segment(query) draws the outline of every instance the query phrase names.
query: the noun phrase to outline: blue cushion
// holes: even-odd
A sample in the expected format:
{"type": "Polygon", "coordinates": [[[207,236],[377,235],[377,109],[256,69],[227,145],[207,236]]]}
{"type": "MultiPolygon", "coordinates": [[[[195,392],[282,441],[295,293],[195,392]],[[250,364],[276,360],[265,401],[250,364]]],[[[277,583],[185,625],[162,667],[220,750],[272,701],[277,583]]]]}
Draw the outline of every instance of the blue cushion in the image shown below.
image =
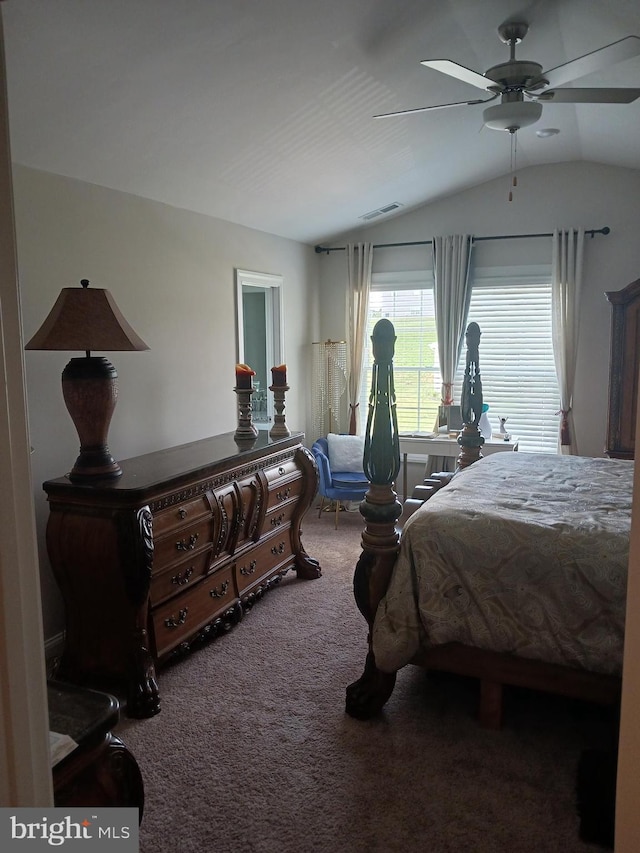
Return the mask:
{"type": "Polygon", "coordinates": [[[336,488],[356,489],[362,487],[368,487],[369,483],[368,481],[362,472],[336,472],[332,471],[332,481],[331,485],[336,488]]]}

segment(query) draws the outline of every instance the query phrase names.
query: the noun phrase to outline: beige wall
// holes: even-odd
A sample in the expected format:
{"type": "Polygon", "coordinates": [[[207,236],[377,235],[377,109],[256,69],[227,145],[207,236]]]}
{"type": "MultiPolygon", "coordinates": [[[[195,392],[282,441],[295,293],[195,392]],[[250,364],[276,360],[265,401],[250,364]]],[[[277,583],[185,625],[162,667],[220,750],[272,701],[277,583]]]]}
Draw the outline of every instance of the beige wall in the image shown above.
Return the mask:
{"type": "MultiPolygon", "coordinates": [[[[62,287],[78,285],[81,277],[109,290],[129,322],[151,349],[145,353],[106,353],[119,373],[119,399],[109,434],[110,449],[117,460],[236,429],[235,365],[236,361],[235,268],[283,275],[285,347],[290,390],[286,402],[287,423],[292,430],[306,431],[309,406],[308,362],[314,330],[317,257],[310,247],[250,229],[78,181],[15,166],[14,178],[19,274],[21,287],[24,337],[27,341],[45,318],[62,287]]],[[[72,352],[25,352],[34,491],[42,573],[45,637],[50,638],[62,629],[62,616],[58,592],[47,565],[44,537],[47,509],[41,482],[68,472],[78,453],[78,439],[61,395],[60,375],[72,352]]]]}
{"type": "MultiPolygon", "coordinates": [[[[640,276],[640,246],[637,236],[637,223],[640,218],[640,172],[587,163],[570,163],[519,170],[519,183],[511,203],[507,201],[508,184],[505,178],[498,179],[362,231],[337,238],[333,245],[343,245],[346,240],[380,243],[428,240],[435,235],[470,233],[480,236],[549,232],[556,227],[611,228],[611,234],[587,240],[574,409],[579,452],[585,455],[602,456],[605,441],[609,358],[610,307],[604,295],[606,290],[619,290],[640,276]]],[[[474,263],[481,267],[551,263],[551,239],[530,239],[480,242],[474,249],[474,263]]],[[[321,336],[338,338],[344,335],[344,252],[320,255],[320,276],[324,305],[329,306],[322,316],[321,336]]],[[[374,272],[432,268],[431,247],[378,249],[374,251],[374,272]]]]}

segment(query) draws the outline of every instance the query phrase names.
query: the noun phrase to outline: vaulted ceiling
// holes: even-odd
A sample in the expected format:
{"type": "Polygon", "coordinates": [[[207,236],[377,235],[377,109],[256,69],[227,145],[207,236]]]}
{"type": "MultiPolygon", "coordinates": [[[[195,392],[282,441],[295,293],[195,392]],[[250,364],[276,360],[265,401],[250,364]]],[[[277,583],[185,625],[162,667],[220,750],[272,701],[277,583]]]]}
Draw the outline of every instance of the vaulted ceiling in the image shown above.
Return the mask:
{"type": "MultiPolygon", "coordinates": [[[[312,244],[365,224],[362,216],[397,202],[400,213],[510,171],[510,134],[482,127],[483,105],[461,106],[390,119],[374,119],[375,114],[484,97],[476,87],[420,64],[423,59],[448,58],[480,73],[509,58],[509,48],[498,38],[497,27],[506,20],[524,20],[530,28],[515,54],[549,69],[629,35],[640,36],[639,0],[362,0],[5,0],[2,5],[7,63],[12,155],[16,163],[98,184],[312,244]]],[[[541,120],[517,133],[518,167],[577,159],[640,169],[640,100],[625,105],[545,103],[541,120]],[[560,133],[541,138],[536,131],[555,127],[560,133]]],[[[640,55],[581,78],[576,87],[640,86],[640,55]]]]}

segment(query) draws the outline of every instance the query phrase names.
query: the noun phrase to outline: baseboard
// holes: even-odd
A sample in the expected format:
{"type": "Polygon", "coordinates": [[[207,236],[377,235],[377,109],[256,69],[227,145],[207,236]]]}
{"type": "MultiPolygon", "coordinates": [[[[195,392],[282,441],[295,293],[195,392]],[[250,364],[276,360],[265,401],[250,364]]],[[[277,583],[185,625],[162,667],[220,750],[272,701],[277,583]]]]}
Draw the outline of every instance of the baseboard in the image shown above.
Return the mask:
{"type": "Polygon", "coordinates": [[[46,663],[47,677],[51,677],[55,672],[56,667],[63,650],[65,635],[63,631],[46,640],[44,645],[46,663]]]}

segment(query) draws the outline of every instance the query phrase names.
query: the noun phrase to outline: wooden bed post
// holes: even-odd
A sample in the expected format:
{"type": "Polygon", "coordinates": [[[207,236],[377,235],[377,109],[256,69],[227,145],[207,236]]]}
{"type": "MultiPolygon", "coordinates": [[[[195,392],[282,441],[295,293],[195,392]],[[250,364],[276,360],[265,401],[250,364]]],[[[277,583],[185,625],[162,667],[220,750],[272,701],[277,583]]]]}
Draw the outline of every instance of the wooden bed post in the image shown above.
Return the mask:
{"type": "Polygon", "coordinates": [[[478,424],[482,413],[483,401],[482,387],[479,364],[479,348],[481,332],[477,323],[473,322],[468,325],[465,335],[466,347],[466,364],[461,395],[461,412],[463,428],[457,440],[461,450],[457,458],[456,469],[467,467],[482,457],[481,449],[485,441],[480,432],[478,424]]]}
{"type": "Polygon", "coordinates": [[[402,507],[393,488],[400,466],[400,457],[393,375],[393,359],[396,336],[393,323],[383,318],[374,327],[372,338],[374,362],[364,449],[364,470],[371,485],[359,509],[366,523],[362,538],[362,552],[354,573],[354,594],[357,606],[369,625],[368,650],[363,676],[348,687],[346,693],[346,711],[355,718],[366,719],[379,712],[393,691],[397,674],[378,671],[373,653],[371,633],[378,605],[387,588],[399,548],[399,536],[396,523],[402,512],[402,507]]]}

